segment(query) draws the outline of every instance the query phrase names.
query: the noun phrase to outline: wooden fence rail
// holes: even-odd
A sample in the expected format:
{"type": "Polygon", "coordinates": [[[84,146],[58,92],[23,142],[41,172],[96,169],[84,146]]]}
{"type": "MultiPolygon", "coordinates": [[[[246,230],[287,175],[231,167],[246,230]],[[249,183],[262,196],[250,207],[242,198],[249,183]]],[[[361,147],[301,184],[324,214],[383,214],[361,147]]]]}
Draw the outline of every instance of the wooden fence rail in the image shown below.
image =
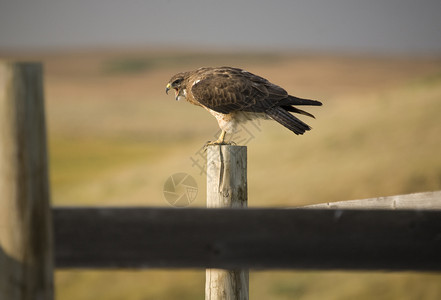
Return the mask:
{"type": "Polygon", "coordinates": [[[305,208],[330,209],[370,209],[393,210],[401,210],[405,209],[410,210],[420,209],[429,210],[441,210],[441,191],[435,191],[431,192],[415,193],[410,194],[381,197],[358,200],[340,201],[305,206],[305,208]]]}
{"type": "Polygon", "coordinates": [[[176,209],[135,207],[131,208],[53,208],[55,244],[55,262],[57,268],[214,268],[232,269],[239,268],[264,269],[315,269],[319,270],[340,269],[369,270],[408,270],[441,271],[441,211],[379,210],[358,210],[306,209],[299,210],[281,209],[176,209]]]}

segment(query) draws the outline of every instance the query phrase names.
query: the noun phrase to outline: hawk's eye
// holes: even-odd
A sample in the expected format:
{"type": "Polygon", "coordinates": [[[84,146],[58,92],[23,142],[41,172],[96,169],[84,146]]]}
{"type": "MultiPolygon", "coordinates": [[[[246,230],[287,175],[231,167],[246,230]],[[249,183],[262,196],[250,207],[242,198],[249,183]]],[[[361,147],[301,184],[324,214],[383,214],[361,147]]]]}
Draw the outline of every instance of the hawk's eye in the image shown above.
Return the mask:
{"type": "Polygon", "coordinates": [[[173,81],[172,86],[177,86],[181,83],[183,79],[182,78],[178,78],[180,79],[175,79],[177,80],[173,81]]]}

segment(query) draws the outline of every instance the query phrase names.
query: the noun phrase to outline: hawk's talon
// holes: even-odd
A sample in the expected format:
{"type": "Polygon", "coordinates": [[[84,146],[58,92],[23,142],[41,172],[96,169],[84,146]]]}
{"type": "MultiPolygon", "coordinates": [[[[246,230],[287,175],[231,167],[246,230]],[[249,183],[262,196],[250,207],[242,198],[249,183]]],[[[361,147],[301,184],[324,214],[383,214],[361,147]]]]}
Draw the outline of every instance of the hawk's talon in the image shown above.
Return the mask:
{"type": "Polygon", "coordinates": [[[222,145],[237,145],[236,143],[232,141],[228,142],[226,142],[217,140],[215,141],[208,141],[205,143],[203,149],[204,147],[204,152],[205,152],[208,146],[212,146],[217,145],[221,146],[222,145]]]}

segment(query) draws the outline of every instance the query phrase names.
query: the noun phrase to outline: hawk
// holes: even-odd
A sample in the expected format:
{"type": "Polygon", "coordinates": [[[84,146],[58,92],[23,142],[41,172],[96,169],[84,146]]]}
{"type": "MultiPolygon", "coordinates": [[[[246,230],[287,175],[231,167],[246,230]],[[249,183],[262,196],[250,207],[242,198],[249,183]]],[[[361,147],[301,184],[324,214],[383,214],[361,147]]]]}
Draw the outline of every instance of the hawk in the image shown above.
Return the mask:
{"type": "Polygon", "coordinates": [[[282,88],[259,76],[238,68],[226,67],[204,67],[191,71],[178,73],[171,78],[166,87],[167,94],[170,89],[175,89],[175,100],[185,100],[195,105],[205,108],[216,118],[222,131],[217,141],[206,143],[216,145],[225,144],[225,133],[233,133],[238,124],[258,118],[273,119],[299,136],[312,128],[289,112],[291,112],[308,116],[314,118],[313,115],[296,107],[306,105],[319,106],[323,104],[318,101],[299,98],[290,95],[282,88]]]}

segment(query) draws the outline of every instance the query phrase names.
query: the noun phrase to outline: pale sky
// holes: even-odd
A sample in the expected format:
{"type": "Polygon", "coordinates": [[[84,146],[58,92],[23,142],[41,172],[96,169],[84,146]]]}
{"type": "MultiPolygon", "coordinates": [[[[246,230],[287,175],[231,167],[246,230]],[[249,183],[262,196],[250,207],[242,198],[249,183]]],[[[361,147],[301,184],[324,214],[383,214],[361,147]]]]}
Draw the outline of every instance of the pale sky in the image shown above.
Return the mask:
{"type": "Polygon", "coordinates": [[[114,0],[0,0],[0,50],[68,49],[106,47],[167,46],[171,48],[188,47],[221,47],[225,49],[243,48],[248,49],[267,50],[358,51],[368,52],[441,54],[441,0],[435,0],[261,0],[161,0],[157,1],[137,0],[118,1],[114,0]]]}

